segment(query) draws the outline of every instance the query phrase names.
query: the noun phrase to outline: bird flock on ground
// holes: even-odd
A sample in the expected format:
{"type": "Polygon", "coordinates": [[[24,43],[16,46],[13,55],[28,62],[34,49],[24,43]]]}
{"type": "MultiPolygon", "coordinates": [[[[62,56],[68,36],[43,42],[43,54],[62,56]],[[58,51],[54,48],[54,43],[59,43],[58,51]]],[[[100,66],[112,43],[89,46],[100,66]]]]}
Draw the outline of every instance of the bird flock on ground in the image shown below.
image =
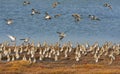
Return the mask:
{"type": "Polygon", "coordinates": [[[8,62],[18,60],[30,61],[28,62],[33,63],[38,63],[46,60],[49,59],[49,61],[62,61],[64,59],[71,58],[77,62],[80,62],[82,57],[85,57],[89,55],[92,55],[93,59],[90,60],[94,60],[94,63],[98,63],[100,59],[104,57],[108,57],[109,61],[108,60],[108,64],[112,64],[112,62],[117,58],[115,57],[120,55],[120,44],[115,44],[111,42],[105,42],[101,47],[98,42],[96,42],[92,45],[87,44],[89,43],[83,44],[81,44],[77,43],[76,46],[73,47],[72,41],[71,43],[70,41],[61,45],[59,42],[57,42],[54,44],[49,44],[46,42],[45,41],[42,45],[40,42],[36,44],[33,43],[35,42],[29,43],[24,42],[24,43],[18,46],[15,45],[11,46],[10,43],[6,42],[5,42],[1,44],[0,45],[0,61],[4,62],[8,62]]]}
{"type": "MultiPolygon", "coordinates": [[[[77,44],[74,48],[71,42],[65,43],[61,45],[60,42],[66,35],[65,32],[56,32],[59,36],[59,41],[55,44],[48,44],[45,42],[42,44],[38,43],[36,46],[33,41],[32,43],[29,42],[30,38],[19,39],[24,41],[23,42],[21,45],[17,46],[16,45],[16,37],[11,35],[9,35],[7,36],[11,39],[11,43],[15,43],[11,47],[10,43],[6,42],[0,44],[0,61],[4,61],[8,62],[18,60],[27,60],[31,63],[35,63],[37,62],[44,61],[46,59],[50,59],[55,61],[59,61],[62,57],[67,58],[72,55],[74,56],[74,59],[77,63],[81,58],[83,54],[84,56],[84,57],[89,54],[93,55],[93,57],[96,63],[100,61],[98,60],[102,57],[100,56],[108,56],[110,60],[108,63],[108,64],[112,64],[112,63],[115,59],[116,56],[120,54],[120,44],[114,44],[111,42],[107,42],[105,43],[101,46],[99,46],[98,42],[90,46],[88,43],[84,44],[81,44],[77,43],[77,44]]],[[[75,22],[77,22],[81,20],[81,15],[77,13],[73,13],[72,16],[75,20],[75,22]]],[[[31,16],[33,16],[37,14],[42,14],[36,9],[31,9],[31,16]]],[[[48,12],[45,12],[45,20],[49,20],[53,18],[52,17],[48,12]]],[[[88,17],[92,20],[100,20],[100,18],[99,18],[94,15],[88,15],[88,17]]],[[[14,20],[10,18],[11,19],[5,19],[7,25],[10,25],[14,23],[14,20]]],[[[62,3],[58,2],[54,2],[52,5],[53,9],[54,8],[58,7],[56,6],[62,3]]],[[[106,3],[102,6],[107,7],[110,9],[112,9],[111,5],[108,3],[106,3]]],[[[29,2],[31,1],[24,1],[23,4],[24,6],[32,4],[29,2]]],[[[54,17],[56,18],[62,16],[61,14],[56,14],[54,17]]]]}

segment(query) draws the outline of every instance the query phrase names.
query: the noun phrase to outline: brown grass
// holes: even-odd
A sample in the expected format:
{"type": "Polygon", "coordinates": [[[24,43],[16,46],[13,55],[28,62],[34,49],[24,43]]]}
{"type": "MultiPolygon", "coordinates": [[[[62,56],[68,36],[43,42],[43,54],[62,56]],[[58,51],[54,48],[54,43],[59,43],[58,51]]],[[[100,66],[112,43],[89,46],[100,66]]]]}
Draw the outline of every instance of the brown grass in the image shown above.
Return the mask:
{"type": "Polygon", "coordinates": [[[56,64],[63,65],[60,63],[41,63],[31,64],[27,61],[13,61],[15,62],[3,63],[5,64],[0,63],[1,67],[0,65],[0,74],[119,74],[120,72],[120,66],[107,65],[93,64],[74,64],[70,66],[66,66],[54,67],[55,64],[58,65],[56,64]]]}

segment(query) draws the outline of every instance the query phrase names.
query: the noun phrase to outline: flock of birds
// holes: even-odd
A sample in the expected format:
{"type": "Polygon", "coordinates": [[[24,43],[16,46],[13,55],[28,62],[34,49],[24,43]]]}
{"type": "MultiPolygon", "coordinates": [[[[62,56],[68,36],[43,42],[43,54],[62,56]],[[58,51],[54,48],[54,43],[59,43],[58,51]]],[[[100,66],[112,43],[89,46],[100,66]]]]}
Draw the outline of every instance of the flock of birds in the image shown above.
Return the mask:
{"type": "MultiPolygon", "coordinates": [[[[79,14],[76,13],[74,14],[71,15],[75,18],[75,21],[80,21],[81,17],[79,14]]],[[[40,12],[39,11],[35,9],[31,9],[31,15],[40,14],[40,12]]],[[[101,20],[99,18],[94,15],[89,15],[89,18],[92,20],[101,20]]],[[[9,26],[10,25],[13,23],[13,19],[5,19],[5,20],[9,26]]],[[[44,18],[47,20],[51,19],[52,17],[47,13],[49,12],[45,12],[45,14],[46,14],[44,18]]],[[[54,2],[52,5],[53,8],[56,8],[57,5],[61,3],[59,2],[54,2]]],[[[112,7],[109,3],[105,3],[104,6],[105,7],[109,7],[107,8],[112,9],[112,7]]],[[[30,4],[30,2],[28,1],[24,1],[23,4],[25,6],[30,4]]],[[[57,17],[61,16],[63,14],[56,14],[54,17],[56,18],[57,17]]]]}
{"type": "MultiPolygon", "coordinates": [[[[76,61],[77,62],[81,61],[81,58],[84,57],[91,55],[92,55],[93,59],[90,60],[94,60],[94,63],[98,63],[100,59],[107,56],[109,60],[108,63],[108,64],[112,64],[112,62],[117,58],[115,57],[120,55],[120,44],[114,44],[111,42],[106,42],[101,46],[96,42],[92,45],[87,44],[89,43],[83,44],[79,44],[78,42],[74,48],[73,45],[70,41],[68,42],[61,45],[58,43],[60,42],[58,42],[54,44],[47,44],[45,41],[42,45],[40,42],[38,44],[34,44],[34,42],[30,43],[26,43],[22,44],[19,46],[13,45],[15,46],[10,46],[8,42],[3,42],[5,43],[0,44],[0,61],[4,62],[8,62],[12,61],[19,60],[29,61],[31,63],[35,63],[47,60],[49,59],[49,61],[60,61],[58,60],[62,61],[64,59],[68,60],[66,59],[70,58],[76,61]]],[[[105,57],[104,61],[106,59],[105,57]]]]}
{"type": "MultiPolygon", "coordinates": [[[[73,55],[75,60],[78,61],[80,61],[80,58],[89,54],[93,55],[93,57],[96,63],[98,62],[102,55],[103,56],[108,56],[110,59],[109,64],[110,64],[115,60],[115,56],[120,54],[120,44],[112,44],[111,42],[107,42],[101,46],[99,46],[99,44],[97,42],[91,46],[88,43],[84,44],[86,45],[77,43],[77,44],[74,48],[71,42],[65,43],[61,45],[59,41],[60,41],[66,36],[65,32],[57,32],[57,33],[59,36],[59,40],[56,44],[52,44],[50,45],[45,42],[42,44],[38,43],[36,46],[33,41],[32,43],[29,42],[30,38],[19,39],[24,41],[21,45],[17,46],[16,47],[16,37],[11,35],[8,35],[8,37],[12,40],[10,41],[15,43],[12,47],[10,44],[11,43],[5,42],[0,44],[0,61],[6,61],[8,62],[18,60],[27,60],[31,63],[34,63],[45,60],[46,59],[50,59],[56,61],[60,60],[61,58],[62,57],[67,58],[72,55],[73,55]]],[[[72,15],[72,16],[75,20],[77,22],[81,20],[81,16],[77,13],[73,14],[72,15]]],[[[40,12],[39,11],[35,9],[31,9],[31,16],[32,16],[36,14],[40,14],[40,12]]],[[[88,15],[88,17],[92,20],[100,20],[100,18],[99,18],[94,15],[88,15]]],[[[6,24],[9,25],[13,24],[14,19],[6,19],[6,24]]],[[[53,18],[46,12],[45,15],[45,20],[49,20],[53,18]]],[[[56,8],[57,5],[61,3],[59,2],[54,2],[52,5],[53,8],[56,8]]],[[[105,3],[104,6],[104,7],[108,7],[108,8],[112,9],[111,5],[109,3],[105,3]]],[[[23,4],[24,6],[32,4],[29,2],[31,1],[24,1],[23,4]]],[[[61,16],[61,14],[58,14],[54,16],[56,18],[61,16]]]]}
{"type": "MultiPolygon", "coordinates": [[[[59,40],[61,40],[67,35],[63,32],[57,32],[58,35],[59,33],[59,40]]],[[[36,14],[40,14],[40,12],[39,11],[35,9],[31,9],[31,16],[35,15],[36,14]]],[[[45,12],[45,18],[44,16],[45,20],[50,20],[52,17],[47,13],[49,12],[45,12]]],[[[9,25],[13,24],[13,19],[5,19],[7,25],[9,25]]],[[[11,35],[8,35],[8,37],[12,40],[10,41],[15,42],[16,41],[16,37],[11,35]]],[[[59,2],[54,2],[52,5],[53,9],[54,8],[59,4],[61,3],[59,2]]],[[[30,1],[24,1],[23,4],[25,6],[30,4],[30,1]]],[[[29,40],[29,38],[24,38],[26,39],[21,39],[19,40],[24,40],[26,42],[30,41],[29,40]]],[[[60,14],[56,14],[54,17],[56,18],[62,15],[60,14]]]]}
{"type": "MultiPolygon", "coordinates": [[[[75,22],[77,22],[81,20],[81,15],[77,13],[73,13],[75,14],[72,14],[72,16],[75,20],[75,22]]],[[[65,32],[57,32],[58,35],[59,33],[59,41],[60,41],[66,36],[65,32]]],[[[31,16],[38,14],[40,14],[40,10],[39,12],[38,10],[33,8],[32,10],[31,8],[31,16]]],[[[52,16],[47,13],[49,12],[45,12],[45,18],[44,16],[45,20],[49,20],[52,19],[52,16]]],[[[92,15],[88,15],[88,17],[92,20],[100,20],[100,18],[96,17],[98,16],[92,15]]],[[[5,19],[7,25],[9,25],[13,24],[14,20],[10,18],[11,19],[5,19]]],[[[8,35],[8,37],[12,40],[10,41],[15,41],[16,39],[16,37],[11,35],[8,35]]],[[[112,6],[108,3],[106,3],[102,6],[107,7],[110,9],[112,9],[112,6]]],[[[52,5],[53,8],[56,8],[59,3],[60,5],[60,2],[54,2],[52,5]]],[[[24,1],[23,4],[24,6],[29,5],[32,3],[29,1],[24,1]]],[[[56,18],[62,16],[62,14],[57,14],[53,16],[56,18]]],[[[25,38],[24,40],[27,41],[29,40],[27,37],[27,40],[25,38]]],[[[22,40],[24,39],[20,39],[21,40],[22,40]]]]}

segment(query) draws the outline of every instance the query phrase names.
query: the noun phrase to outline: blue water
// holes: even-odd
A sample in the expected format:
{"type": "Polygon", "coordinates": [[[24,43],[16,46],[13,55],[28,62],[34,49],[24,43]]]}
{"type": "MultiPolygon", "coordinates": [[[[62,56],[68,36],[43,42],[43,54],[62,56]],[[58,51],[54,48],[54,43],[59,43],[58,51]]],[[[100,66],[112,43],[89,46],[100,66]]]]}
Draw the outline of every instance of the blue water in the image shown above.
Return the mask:
{"type": "Polygon", "coordinates": [[[6,36],[9,34],[17,37],[18,44],[20,42],[19,38],[23,38],[30,37],[32,42],[33,39],[36,42],[42,42],[47,41],[45,42],[53,43],[58,41],[58,34],[55,32],[58,31],[63,32],[68,31],[66,32],[67,36],[63,39],[63,42],[70,41],[71,41],[74,43],[78,42],[83,43],[87,42],[90,43],[94,43],[95,41],[99,41],[97,42],[102,43],[106,41],[111,41],[116,43],[120,43],[120,10],[119,3],[120,5],[120,0],[28,0],[32,3],[30,5],[24,6],[23,5],[23,1],[25,0],[0,0],[0,42],[9,41],[11,40],[6,36]],[[56,14],[61,14],[63,15],[57,18],[53,18],[50,20],[44,20],[45,12],[48,12],[52,17],[56,14]],[[81,21],[77,22],[75,22],[74,18],[71,16],[73,13],[77,13],[81,15],[82,19],[81,21]],[[93,21],[88,18],[88,14],[95,15],[101,19],[101,21],[93,21]],[[33,16],[29,15],[31,14],[31,9],[34,8],[40,11],[41,14],[37,14],[33,16]],[[6,23],[4,19],[8,19],[6,18],[10,18],[14,19],[14,23],[11,25],[6,25],[6,23]],[[107,2],[112,5],[112,10],[103,6],[104,2],[105,3],[107,2]],[[52,8],[52,3],[56,1],[59,1],[60,3],[56,8],[52,8]]]}

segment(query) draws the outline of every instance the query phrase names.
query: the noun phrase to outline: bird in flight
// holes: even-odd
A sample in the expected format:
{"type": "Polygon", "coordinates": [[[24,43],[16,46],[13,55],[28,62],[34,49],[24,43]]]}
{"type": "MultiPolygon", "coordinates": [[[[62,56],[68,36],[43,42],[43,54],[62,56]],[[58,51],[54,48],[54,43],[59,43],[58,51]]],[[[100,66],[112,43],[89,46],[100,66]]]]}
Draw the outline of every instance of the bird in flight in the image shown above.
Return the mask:
{"type": "Polygon", "coordinates": [[[81,16],[78,14],[76,13],[71,15],[75,18],[75,21],[80,21],[81,20],[81,16]]]}
{"type": "Polygon", "coordinates": [[[11,25],[13,23],[13,19],[5,19],[7,25],[11,25]]]}
{"type": "Polygon", "coordinates": [[[108,8],[112,9],[112,7],[109,3],[105,3],[104,6],[104,7],[108,7],[108,8]]]}
{"type": "Polygon", "coordinates": [[[11,39],[11,43],[12,42],[16,41],[16,37],[11,35],[9,35],[7,36],[11,39]]]}
{"type": "Polygon", "coordinates": [[[94,15],[89,15],[89,18],[92,20],[99,20],[100,22],[100,19],[94,15]]]}
{"type": "Polygon", "coordinates": [[[56,8],[57,5],[61,3],[59,2],[54,2],[52,5],[53,8],[56,8]]]}
{"type": "Polygon", "coordinates": [[[34,9],[31,10],[31,15],[40,14],[40,12],[38,10],[34,9]]]}
{"type": "Polygon", "coordinates": [[[23,5],[29,5],[31,3],[29,1],[25,1],[24,0],[23,5]]]}
{"type": "Polygon", "coordinates": [[[22,40],[26,43],[29,42],[29,38],[25,38],[23,39],[19,39],[22,40]]]}
{"type": "Polygon", "coordinates": [[[67,35],[63,32],[57,32],[59,35],[59,40],[61,40],[67,35]]]}
{"type": "Polygon", "coordinates": [[[51,16],[47,13],[49,12],[45,12],[45,14],[46,14],[44,18],[46,19],[44,20],[50,20],[51,18],[51,16]]]}

